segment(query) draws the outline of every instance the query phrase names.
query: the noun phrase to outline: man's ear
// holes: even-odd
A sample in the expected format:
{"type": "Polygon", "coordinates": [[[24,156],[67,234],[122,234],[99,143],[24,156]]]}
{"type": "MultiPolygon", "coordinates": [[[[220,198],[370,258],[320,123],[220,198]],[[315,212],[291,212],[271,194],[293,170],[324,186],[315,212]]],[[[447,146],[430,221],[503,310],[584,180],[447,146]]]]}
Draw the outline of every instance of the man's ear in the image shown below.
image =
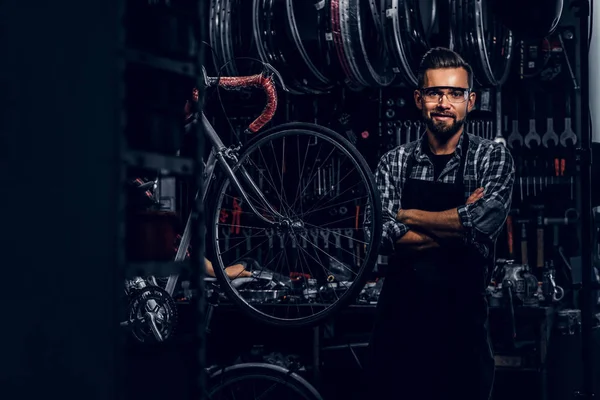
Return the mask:
{"type": "Polygon", "coordinates": [[[474,92],[470,92],[469,95],[467,112],[472,112],[470,111],[474,108],[476,101],[476,93],[474,92]]]}
{"type": "Polygon", "coordinates": [[[420,110],[422,110],[423,106],[422,102],[422,98],[420,90],[415,90],[414,93],[414,99],[416,107],[420,110]]]}

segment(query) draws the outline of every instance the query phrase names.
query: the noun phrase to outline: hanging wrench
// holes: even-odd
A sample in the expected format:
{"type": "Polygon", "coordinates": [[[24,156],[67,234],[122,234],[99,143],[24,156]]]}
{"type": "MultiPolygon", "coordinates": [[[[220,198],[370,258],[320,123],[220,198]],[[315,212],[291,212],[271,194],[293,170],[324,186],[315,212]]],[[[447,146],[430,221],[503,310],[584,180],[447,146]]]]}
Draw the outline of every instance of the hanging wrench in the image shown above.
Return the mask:
{"type": "Polygon", "coordinates": [[[395,129],[396,129],[396,146],[398,146],[402,145],[401,132],[402,134],[402,122],[399,122],[395,129]]]}
{"type": "Polygon", "coordinates": [[[341,229],[339,228],[335,228],[334,230],[333,228],[333,233],[335,241],[335,248],[336,246],[338,260],[341,260],[342,258],[341,238],[341,229]]]}
{"type": "Polygon", "coordinates": [[[227,228],[223,227],[221,230],[222,233],[224,237],[224,242],[226,252],[228,249],[229,251],[230,234],[230,230],[227,228]]]}
{"type": "Polygon", "coordinates": [[[251,239],[252,235],[251,234],[251,230],[247,228],[243,228],[242,231],[243,234],[246,239],[246,250],[249,251],[251,250],[251,239]]]}
{"type": "Polygon", "coordinates": [[[352,249],[353,249],[354,245],[353,237],[354,233],[354,230],[352,229],[345,229],[344,232],[344,236],[345,234],[348,238],[349,242],[349,248],[352,249]]]}
{"type": "Polygon", "coordinates": [[[285,236],[283,232],[277,233],[280,240],[280,249],[284,249],[285,236]]]}
{"type": "Polygon", "coordinates": [[[409,121],[405,121],[403,124],[406,129],[405,130],[405,144],[409,143],[411,140],[411,135],[412,123],[409,121]]]}
{"type": "Polygon", "coordinates": [[[324,243],[324,248],[327,249],[329,248],[329,237],[331,232],[328,230],[322,230],[324,231],[320,231],[320,235],[323,237],[324,243]]]}
{"type": "Polygon", "coordinates": [[[418,140],[425,131],[425,130],[421,128],[425,128],[425,124],[420,121],[416,121],[413,125],[413,130],[414,128],[416,132],[416,136],[415,140],[418,140]]]}
{"type": "Polygon", "coordinates": [[[518,120],[512,120],[512,130],[508,137],[507,141],[510,148],[514,148],[514,143],[518,143],[522,148],[523,144],[523,138],[519,131],[518,122],[518,120]]]}
{"type": "Polygon", "coordinates": [[[274,230],[273,228],[269,228],[265,230],[268,238],[269,243],[269,247],[270,249],[274,247],[273,244],[274,230]]]}
{"type": "Polygon", "coordinates": [[[558,146],[559,142],[559,136],[554,132],[553,127],[553,118],[547,118],[547,129],[546,133],[542,136],[542,143],[544,147],[548,148],[549,146],[549,142],[553,142],[553,146],[558,146]]]}
{"type": "Polygon", "coordinates": [[[314,245],[318,248],[319,246],[318,240],[319,238],[319,232],[315,227],[314,229],[310,229],[310,234],[313,238],[314,245]]]}
{"type": "Polygon", "coordinates": [[[524,140],[525,140],[525,144],[527,148],[531,148],[532,142],[536,142],[536,143],[538,147],[541,143],[541,138],[537,132],[536,131],[536,122],[535,118],[531,118],[529,121],[529,131],[524,140]]]}
{"type": "Polygon", "coordinates": [[[577,137],[573,130],[572,129],[571,122],[571,118],[566,116],[565,121],[565,130],[561,133],[560,138],[560,143],[563,147],[567,147],[568,145],[567,141],[568,142],[570,141],[573,146],[577,143],[577,137]]]}

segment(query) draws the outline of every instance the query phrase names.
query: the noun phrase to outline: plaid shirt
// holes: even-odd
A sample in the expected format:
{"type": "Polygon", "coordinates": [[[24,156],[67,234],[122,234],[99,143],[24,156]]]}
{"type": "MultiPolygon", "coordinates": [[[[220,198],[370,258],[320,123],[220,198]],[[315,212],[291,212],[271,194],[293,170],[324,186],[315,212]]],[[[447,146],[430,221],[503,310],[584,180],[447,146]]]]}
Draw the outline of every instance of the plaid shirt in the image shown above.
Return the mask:
{"type": "MultiPolygon", "coordinates": [[[[473,204],[458,206],[459,218],[465,228],[464,240],[466,244],[474,246],[485,258],[491,257],[497,236],[502,228],[508,214],[511,204],[515,170],[512,156],[504,146],[489,140],[469,134],[469,143],[464,175],[465,201],[476,188],[484,187],[484,197],[473,204]]],[[[394,245],[410,228],[406,225],[397,221],[395,217],[401,206],[402,188],[406,180],[406,168],[408,157],[413,152],[415,156],[411,178],[430,181],[434,180],[433,165],[428,156],[423,150],[421,145],[426,139],[424,134],[421,139],[398,147],[383,155],[375,173],[376,184],[379,190],[382,204],[383,225],[381,254],[388,254],[394,251],[394,245]]],[[[460,140],[455,153],[439,176],[438,182],[454,183],[460,164],[460,159],[463,153],[462,140],[460,140]]],[[[367,205],[365,217],[365,227],[370,221],[370,210],[367,205]]]]}

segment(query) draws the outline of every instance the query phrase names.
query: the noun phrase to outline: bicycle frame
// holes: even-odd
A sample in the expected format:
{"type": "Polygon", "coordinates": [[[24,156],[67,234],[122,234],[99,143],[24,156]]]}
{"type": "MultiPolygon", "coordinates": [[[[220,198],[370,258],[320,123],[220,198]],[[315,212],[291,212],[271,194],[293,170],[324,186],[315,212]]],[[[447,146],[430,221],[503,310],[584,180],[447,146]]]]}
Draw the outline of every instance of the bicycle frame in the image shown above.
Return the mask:
{"type": "MultiPolygon", "coordinates": [[[[233,169],[239,161],[238,156],[243,147],[241,143],[236,146],[227,147],[202,111],[200,121],[203,128],[203,133],[210,143],[212,148],[204,169],[203,185],[200,194],[200,201],[204,204],[217,165],[220,165],[227,176],[249,206],[253,213],[269,225],[278,225],[285,218],[272,207],[243,165],[238,165],[235,173],[233,169]],[[236,174],[240,176],[255,199],[259,201],[261,206],[268,210],[276,217],[277,221],[270,220],[262,215],[257,209],[255,205],[246,192],[236,174]]],[[[174,262],[181,262],[185,259],[191,238],[191,211],[186,222],[185,228],[175,257],[174,262]]],[[[171,274],[168,279],[165,289],[172,296],[179,274],[171,274]]],[[[219,84],[218,80],[206,78],[207,86],[219,84]]],[[[198,194],[196,194],[194,201],[198,201],[198,194]]],[[[261,120],[262,114],[255,122],[261,120]]],[[[248,131],[252,131],[252,124],[248,131]]],[[[263,114],[267,113],[268,106],[263,114]]],[[[270,77],[268,81],[272,84],[270,77]]],[[[267,122],[261,121],[263,125],[267,122]]]]}

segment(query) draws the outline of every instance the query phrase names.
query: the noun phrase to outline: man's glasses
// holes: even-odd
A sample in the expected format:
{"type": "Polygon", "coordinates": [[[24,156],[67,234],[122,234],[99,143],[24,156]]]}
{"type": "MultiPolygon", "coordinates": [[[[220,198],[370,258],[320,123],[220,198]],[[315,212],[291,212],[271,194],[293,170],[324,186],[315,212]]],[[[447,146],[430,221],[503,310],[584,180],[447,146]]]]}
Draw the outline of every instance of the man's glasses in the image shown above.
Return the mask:
{"type": "Polygon", "coordinates": [[[470,93],[470,89],[449,87],[444,88],[442,87],[432,87],[428,88],[421,88],[420,90],[423,98],[426,103],[439,103],[444,95],[447,98],[449,102],[454,104],[463,103],[468,99],[470,93]]]}

